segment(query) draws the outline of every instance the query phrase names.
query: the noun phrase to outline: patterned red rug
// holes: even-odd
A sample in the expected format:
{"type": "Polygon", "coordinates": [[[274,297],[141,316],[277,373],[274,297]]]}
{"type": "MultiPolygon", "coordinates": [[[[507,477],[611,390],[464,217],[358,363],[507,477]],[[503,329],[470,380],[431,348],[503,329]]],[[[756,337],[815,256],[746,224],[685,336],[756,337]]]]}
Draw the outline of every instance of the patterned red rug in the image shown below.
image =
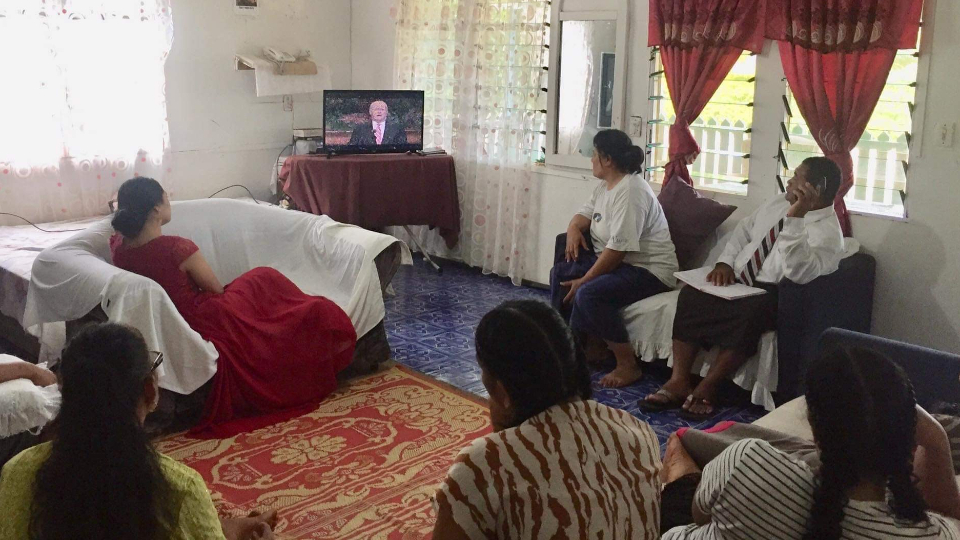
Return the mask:
{"type": "Polygon", "coordinates": [[[158,444],[159,451],[194,468],[204,477],[222,515],[241,515],[255,509],[277,508],[281,517],[277,532],[283,538],[312,539],[419,539],[430,535],[435,520],[431,500],[457,453],[475,439],[490,432],[487,408],[482,400],[401,366],[391,366],[367,377],[353,381],[325,400],[316,411],[281,424],[225,440],[192,440],[179,435],[165,439],[158,444]]]}

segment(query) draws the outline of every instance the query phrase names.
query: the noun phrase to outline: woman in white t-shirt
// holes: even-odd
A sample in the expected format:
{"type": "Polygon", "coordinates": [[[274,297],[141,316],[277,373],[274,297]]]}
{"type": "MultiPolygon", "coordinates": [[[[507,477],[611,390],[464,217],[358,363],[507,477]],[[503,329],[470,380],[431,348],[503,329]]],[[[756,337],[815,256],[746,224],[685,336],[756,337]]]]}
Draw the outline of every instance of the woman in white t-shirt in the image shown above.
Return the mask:
{"type": "Polygon", "coordinates": [[[566,235],[558,238],[554,267],[551,272],[552,303],[568,319],[574,332],[586,339],[589,359],[594,360],[609,349],[616,358],[617,367],[600,382],[606,387],[621,387],[633,384],[642,374],[620,313],[623,308],[650,296],[670,290],[677,283],[673,275],[679,268],[665,215],[649,184],[640,175],[645,155],[621,130],[604,130],[594,137],[593,175],[601,180],[590,198],[571,220],[566,235]]]}

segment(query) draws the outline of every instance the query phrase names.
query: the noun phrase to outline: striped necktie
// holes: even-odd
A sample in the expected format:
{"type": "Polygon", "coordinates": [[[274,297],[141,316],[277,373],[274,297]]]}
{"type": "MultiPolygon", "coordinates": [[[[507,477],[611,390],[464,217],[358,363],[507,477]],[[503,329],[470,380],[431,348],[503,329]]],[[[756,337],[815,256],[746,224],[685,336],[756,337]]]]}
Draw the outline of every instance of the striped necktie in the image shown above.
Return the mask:
{"type": "Polygon", "coordinates": [[[769,255],[779,235],[782,231],[784,227],[784,221],[782,218],[764,237],[759,246],[740,274],[739,279],[741,283],[752,287],[760,273],[763,264],[769,255]]]}

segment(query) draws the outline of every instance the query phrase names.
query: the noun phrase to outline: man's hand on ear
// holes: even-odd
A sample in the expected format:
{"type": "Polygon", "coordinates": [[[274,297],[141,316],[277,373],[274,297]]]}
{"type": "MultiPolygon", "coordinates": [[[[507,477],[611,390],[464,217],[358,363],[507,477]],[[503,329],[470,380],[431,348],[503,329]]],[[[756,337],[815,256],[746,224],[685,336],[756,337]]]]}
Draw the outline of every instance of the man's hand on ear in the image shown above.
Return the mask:
{"type": "Polygon", "coordinates": [[[807,181],[802,181],[793,189],[797,199],[790,208],[787,213],[787,217],[803,218],[809,212],[818,208],[822,202],[820,192],[807,181]]]}

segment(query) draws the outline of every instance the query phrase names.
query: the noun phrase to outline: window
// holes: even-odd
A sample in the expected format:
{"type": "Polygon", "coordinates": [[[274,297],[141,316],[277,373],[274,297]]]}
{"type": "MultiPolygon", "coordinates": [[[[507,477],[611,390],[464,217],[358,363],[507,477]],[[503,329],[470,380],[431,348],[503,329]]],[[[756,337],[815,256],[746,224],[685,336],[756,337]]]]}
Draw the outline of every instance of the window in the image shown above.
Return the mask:
{"type": "MultiPolygon", "coordinates": [[[[852,152],[854,168],[854,185],[845,197],[848,210],[853,212],[902,218],[906,216],[904,204],[914,107],[918,76],[919,56],[918,49],[898,51],[880,99],[857,146],[852,152]]],[[[782,178],[789,178],[802,160],[815,155],[824,155],[811,135],[788,86],[785,101],[788,105],[781,134],[781,162],[782,178]]]]}
{"type": "MultiPolygon", "coordinates": [[[[746,195],[749,165],[756,79],[756,55],[744,51],[699,117],[690,127],[701,149],[701,153],[691,167],[691,174],[697,188],[746,195]]],[[[653,47],[650,58],[650,115],[647,144],[647,179],[662,184],[664,167],[669,160],[669,129],[676,119],[658,47],[653,47]]]]}
{"type": "Polygon", "coordinates": [[[549,3],[545,0],[522,1],[494,0],[467,2],[460,0],[404,0],[398,7],[396,82],[398,88],[421,89],[425,92],[424,145],[455,151],[469,139],[482,141],[480,152],[486,157],[498,159],[507,153],[512,160],[531,163],[543,160],[546,128],[546,77],[549,3]]]}
{"type": "Polygon", "coordinates": [[[629,29],[628,5],[626,0],[593,0],[586,12],[583,5],[564,1],[554,2],[552,16],[552,38],[558,45],[550,50],[549,115],[546,160],[547,164],[570,167],[589,168],[593,150],[592,140],[598,131],[606,129],[622,129],[625,98],[625,59],[627,55],[627,37],[629,29]]]}
{"type": "Polygon", "coordinates": [[[63,160],[74,158],[118,160],[129,163],[141,152],[152,156],[161,154],[166,147],[167,133],[163,67],[172,36],[169,4],[164,0],[137,2],[109,1],[92,3],[56,1],[22,0],[0,7],[0,61],[6,75],[0,89],[0,162],[8,163],[21,175],[30,174],[30,170],[62,166],[63,160]]]}

